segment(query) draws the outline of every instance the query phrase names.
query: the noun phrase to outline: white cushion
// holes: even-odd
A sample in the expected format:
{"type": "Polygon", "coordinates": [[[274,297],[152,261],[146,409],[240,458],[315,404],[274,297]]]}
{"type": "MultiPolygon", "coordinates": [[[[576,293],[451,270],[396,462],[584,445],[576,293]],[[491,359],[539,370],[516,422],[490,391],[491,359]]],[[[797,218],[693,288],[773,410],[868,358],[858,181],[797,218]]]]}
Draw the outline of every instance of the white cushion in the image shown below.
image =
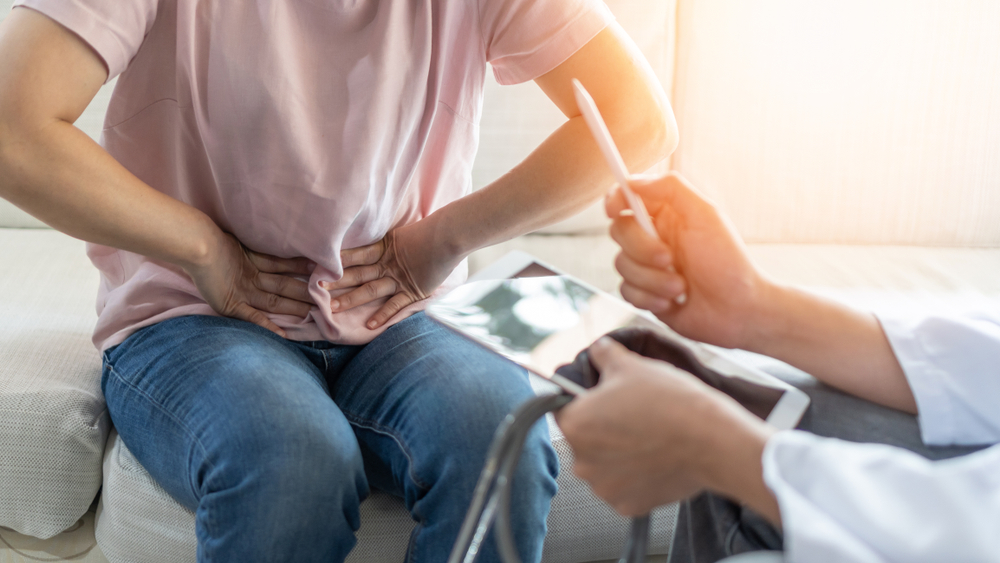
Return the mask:
{"type": "Polygon", "coordinates": [[[765,242],[825,242],[973,246],[1000,246],[1000,108],[997,104],[1000,77],[1000,3],[989,0],[959,2],[832,0],[681,0],[678,18],[678,52],[673,101],[680,129],[680,143],[672,165],[722,203],[745,238],[765,242]]]}
{"type": "MultiPolygon", "coordinates": [[[[96,521],[96,536],[98,544],[110,563],[193,563],[196,559],[195,516],[171,498],[136,461],[116,433],[112,433],[104,461],[104,487],[96,521]]],[[[574,563],[612,558],[618,556],[628,533],[629,523],[593,495],[588,486],[571,475],[572,452],[550,419],[554,442],[562,467],[558,480],[559,491],[552,504],[543,559],[543,563],[574,563]]],[[[403,560],[414,524],[400,499],[374,490],[372,494],[361,506],[361,528],[357,535],[358,543],[347,559],[347,563],[381,563],[403,560]]],[[[676,520],[676,506],[667,506],[653,513],[650,554],[665,554],[669,548],[676,520]]]]}
{"type": "Polygon", "coordinates": [[[99,276],[84,254],[84,244],[54,231],[0,229],[0,368],[0,525],[40,538],[51,537],[72,525],[88,510],[101,485],[101,460],[110,422],[100,390],[100,358],[89,338],[97,317],[93,311],[99,276]]]}

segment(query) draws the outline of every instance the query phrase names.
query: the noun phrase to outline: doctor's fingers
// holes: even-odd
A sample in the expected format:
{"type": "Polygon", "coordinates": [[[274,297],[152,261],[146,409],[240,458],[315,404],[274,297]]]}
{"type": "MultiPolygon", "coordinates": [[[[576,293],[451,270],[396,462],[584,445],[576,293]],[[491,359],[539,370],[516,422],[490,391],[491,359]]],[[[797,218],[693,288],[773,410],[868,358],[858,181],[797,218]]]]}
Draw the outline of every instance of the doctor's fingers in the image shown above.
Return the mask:
{"type": "Polygon", "coordinates": [[[632,216],[623,216],[615,219],[610,227],[610,234],[612,238],[631,259],[638,263],[657,268],[667,271],[674,267],[674,253],[670,246],[661,238],[654,238],[647,234],[632,216]]]}
{"type": "Polygon", "coordinates": [[[654,268],[638,263],[625,253],[619,253],[615,260],[615,267],[628,285],[658,297],[672,300],[685,293],[687,286],[686,281],[682,276],[672,269],[666,269],[654,268]]]}

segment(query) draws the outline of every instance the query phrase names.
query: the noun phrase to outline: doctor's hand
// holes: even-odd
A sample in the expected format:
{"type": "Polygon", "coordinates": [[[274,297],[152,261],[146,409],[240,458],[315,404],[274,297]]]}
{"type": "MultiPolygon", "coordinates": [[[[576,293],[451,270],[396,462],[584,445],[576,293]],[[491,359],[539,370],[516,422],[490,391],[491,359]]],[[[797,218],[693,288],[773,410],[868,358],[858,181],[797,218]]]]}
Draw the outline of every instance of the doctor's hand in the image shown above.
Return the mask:
{"type": "Polygon", "coordinates": [[[614,264],[624,279],[621,289],[622,296],[637,307],[649,310],[679,333],[693,339],[726,347],[742,347],[753,335],[754,322],[771,285],[750,261],[745,246],[732,225],[722,212],[679,175],[671,174],[663,177],[637,179],[629,185],[642,198],[661,238],[655,240],[643,231],[633,217],[621,211],[629,209],[619,188],[606,201],[606,212],[614,220],[610,235],[622,248],[614,264]],[[686,299],[681,305],[673,299],[686,292],[686,299]]]}
{"type": "Polygon", "coordinates": [[[556,418],[575,454],[574,473],[589,483],[596,494],[625,516],[645,515],[655,507],[687,498],[706,488],[748,504],[777,523],[777,504],[763,481],[761,459],[764,447],[773,430],[730,398],[705,384],[693,376],[667,363],[638,356],[610,338],[602,338],[589,349],[590,358],[601,375],[598,385],[575,399],[557,413],[556,418]]]}
{"type": "Polygon", "coordinates": [[[331,308],[334,313],[353,308],[383,298],[389,298],[366,323],[368,329],[377,329],[406,306],[429,297],[451,273],[462,259],[447,259],[440,256],[440,248],[430,240],[430,222],[424,220],[397,228],[389,232],[382,240],[370,245],[341,251],[341,255],[344,271],[342,278],[335,282],[323,282],[320,287],[330,290],[355,288],[332,299],[331,308]]]}

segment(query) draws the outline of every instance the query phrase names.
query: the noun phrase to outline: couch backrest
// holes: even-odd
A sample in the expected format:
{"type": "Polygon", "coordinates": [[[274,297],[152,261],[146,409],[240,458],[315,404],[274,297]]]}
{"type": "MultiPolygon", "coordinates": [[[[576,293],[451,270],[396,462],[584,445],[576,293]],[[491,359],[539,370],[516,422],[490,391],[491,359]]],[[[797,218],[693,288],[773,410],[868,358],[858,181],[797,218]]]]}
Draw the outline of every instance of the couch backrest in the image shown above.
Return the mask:
{"type": "Polygon", "coordinates": [[[672,165],[722,202],[745,237],[758,241],[890,243],[944,245],[1000,246],[1000,3],[993,0],[812,0],[680,0],[678,15],[678,48],[673,100],[682,138],[672,165]]]}

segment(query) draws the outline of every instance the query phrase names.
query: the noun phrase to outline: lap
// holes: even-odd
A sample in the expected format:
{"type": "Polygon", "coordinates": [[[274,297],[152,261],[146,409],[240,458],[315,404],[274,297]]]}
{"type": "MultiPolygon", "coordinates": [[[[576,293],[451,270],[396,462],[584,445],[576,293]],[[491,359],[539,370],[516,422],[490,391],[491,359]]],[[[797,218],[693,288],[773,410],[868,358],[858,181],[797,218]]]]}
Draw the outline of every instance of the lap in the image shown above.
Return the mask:
{"type": "MultiPolygon", "coordinates": [[[[125,442],[150,473],[181,503],[193,508],[201,494],[190,475],[199,473],[195,461],[212,462],[212,456],[237,455],[276,443],[305,444],[337,440],[346,455],[364,455],[365,471],[373,476],[372,484],[413,500],[441,475],[442,460],[447,457],[467,465],[470,481],[474,481],[493,433],[503,417],[533,395],[526,371],[418,314],[392,327],[366,346],[290,342],[249,323],[219,317],[193,316],[167,320],[137,332],[121,345],[105,353],[104,388],[112,418],[125,442]],[[419,489],[406,491],[407,478],[416,483],[419,489]]],[[[547,428],[539,424],[536,440],[547,442],[547,428]]],[[[545,461],[555,473],[555,454],[545,461]]]]}
{"type": "Polygon", "coordinates": [[[167,320],[142,330],[105,354],[103,388],[114,425],[137,459],[174,498],[192,509],[204,494],[202,477],[209,467],[239,467],[239,459],[254,464],[254,455],[277,460],[287,456],[304,455],[325,443],[343,451],[344,457],[359,456],[351,428],[330,398],[323,372],[301,351],[275,335],[251,324],[219,317],[193,316],[167,320]]]}
{"type": "MultiPolygon", "coordinates": [[[[448,458],[467,465],[469,480],[474,483],[493,434],[504,417],[535,394],[523,369],[432,321],[421,313],[392,327],[358,353],[330,383],[332,397],[353,426],[365,452],[375,459],[365,460],[373,485],[407,497],[420,492],[403,490],[407,478],[424,490],[441,477],[443,459],[448,458]]],[[[547,429],[541,423],[536,433],[538,438],[547,441],[547,429]]]]}

